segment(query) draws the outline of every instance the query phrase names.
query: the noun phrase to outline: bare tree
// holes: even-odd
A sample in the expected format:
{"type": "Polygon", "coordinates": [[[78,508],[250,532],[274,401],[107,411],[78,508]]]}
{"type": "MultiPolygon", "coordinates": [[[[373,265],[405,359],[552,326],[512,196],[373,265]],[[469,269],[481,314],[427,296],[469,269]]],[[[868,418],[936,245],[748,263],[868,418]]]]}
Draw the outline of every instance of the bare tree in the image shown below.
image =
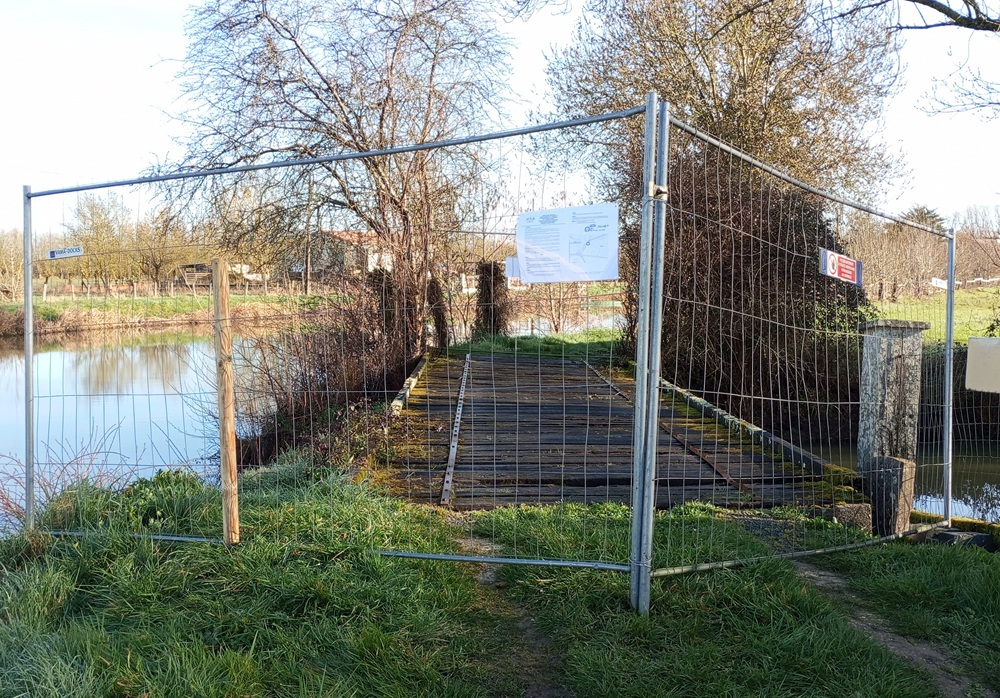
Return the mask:
{"type": "MultiPolygon", "coordinates": [[[[976,263],[967,277],[976,278],[992,279],[1000,277],[1000,207],[973,206],[967,209],[965,213],[958,217],[956,225],[960,248],[959,259],[963,260],[970,259],[976,263]]],[[[990,322],[982,331],[989,336],[1000,336],[1000,286],[993,297],[990,322]]]]}
{"type": "MultiPolygon", "coordinates": [[[[869,126],[880,119],[885,98],[893,91],[897,75],[894,40],[886,35],[887,14],[872,13],[838,24],[827,23],[828,13],[819,3],[808,0],[774,0],[749,5],[742,0],[591,0],[572,46],[556,53],[547,71],[560,110],[566,114],[597,113],[639,104],[648,90],[657,90],[680,118],[803,179],[823,186],[862,190],[883,179],[894,163],[870,138],[869,126]]],[[[635,156],[621,161],[632,172],[637,171],[635,156]]]]}
{"type": "MultiPolygon", "coordinates": [[[[888,10],[894,13],[895,19],[891,27],[897,31],[955,28],[966,29],[972,32],[1000,37],[1000,3],[990,0],[855,0],[847,9],[834,14],[840,18],[862,15],[868,12],[888,10]]],[[[994,116],[1000,115],[1000,83],[966,62],[957,66],[949,80],[936,86],[933,95],[934,112],[959,112],[981,110],[994,116]]]]}
{"type": "MultiPolygon", "coordinates": [[[[947,250],[943,239],[911,227],[896,224],[892,226],[903,242],[894,253],[898,256],[905,254],[907,271],[906,275],[908,295],[918,298],[924,296],[931,287],[931,279],[936,275],[944,276],[947,268],[947,250]]],[[[924,206],[917,205],[910,208],[904,215],[904,219],[944,232],[946,228],[944,218],[934,210],[924,206]]]]}
{"type": "MultiPolygon", "coordinates": [[[[777,0],[752,4],[740,0],[592,0],[572,46],[556,54],[548,72],[560,108],[565,114],[594,113],[638,104],[649,89],[661,93],[678,117],[804,180],[826,188],[864,195],[894,170],[894,162],[870,135],[897,78],[895,43],[887,30],[888,13],[872,12],[842,23],[829,23],[829,8],[810,0],[777,0]]],[[[669,210],[665,278],[663,358],[664,375],[749,419],[785,433],[803,432],[820,417],[803,407],[810,400],[849,403],[856,378],[827,360],[815,338],[832,327],[847,328],[871,311],[862,290],[834,293],[815,271],[820,248],[841,249],[821,200],[781,186],[705,144],[675,131],[670,137],[669,210]],[[781,345],[769,340],[776,325],[793,341],[781,345]],[[770,409],[783,401],[787,409],[770,409]]],[[[609,199],[633,203],[622,211],[638,211],[642,194],[640,140],[637,123],[632,131],[606,132],[601,143],[581,142],[606,174],[604,188],[609,199]]],[[[623,219],[621,260],[625,284],[626,339],[634,338],[638,220],[623,219]]],[[[851,421],[846,412],[829,415],[829,423],[846,433],[851,421]]]]}
{"type": "Polygon", "coordinates": [[[583,306],[587,299],[587,285],[580,283],[551,283],[547,284],[536,284],[520,292],[523,299],[517,308],[522,312],[528,311],[531,316],[544,319],[553,333],[558,334],[567,331],[567,327],[574,327],[585,324],[586,316],[583,306]]]}
{"type": "Polygon", "coordinates": [[[154,290],[185,262],[190,261],[193,247],[186,237],[180,215],[169,208],[165,207],[150,213],[138,224],[136,232],[136,250],[138,265],[143,276],[154,284],[154,290]]]}
{"type": "Polygon", "coordinates": [[[110,193],[104,198],[86,193],[78,201],[74,214],[74,220],[67,224],[67,230],[74,240],[83,247],[87,254],[79,261],[79,272],[83,278],[97,280],[104,288],[105,293],[113,293],[112,284],[125,279],[133,279],[138,272],[132,213],[119,196],[110,193]]]}
{"type": "MultiPolygon", "coordinates": [[[[506,56],[505,45],[482,6],[470,0],[389,0],[342,0],[317,4],[302,0],[211,0],[198,9],[189,28],[191,46],[182,79],[195,109],[185,117],[196,125],[196,134],[189,144],[189,166],[202,167],[264,162],[269,160],[372,151],[457,137],[481,127],[494,110],[506,56]]],[[[466,148],[434,152],[407,152],[286,171],[281,182],[285,210],[306,197],[313,208],[334,204],[353,218],[351,227],[372,230],[392,266],[396,327],[386,329],[400,338],[400,359],[407,360],[420,349],[425,310],[423,295],[436,214],[454,198],[454,180],[447,175],[475,156],[466,148]]],[[[236,186],[230,180],[217,186],[236,186]]]]}
{"type": "Polygon", "coordinates": [[[13,230],[0,231],[0,297],[12,301],[19,299],[23,296],[23,242],[21,232],[13,230]]]}
{"type": "Polygon", "coordinates": [[[848,254],[865,261],[865,285],[872,300],[880,302],[896,302],[904,289],[907,277],[905,266],[908,255],[903,253],[904,245],[903,236],[906,228],[902,226],[889,227],[883,220],[856,211],[846,219],[842,230],[848,254]]]}
{"type": "Polygon", "coordinates": [[[919,19],[911,22],[898,22],[897,29],[926,29],[942,27],[957,27],[971,30],[996,33],[1000,31],[1000,7],[989,1],[971,0],[868,0],[853,7],[848,13],[853,14],[875,8],[886,7],[899,8],[901,4],[908,4],[917,10],[919,19]]]}
{"type": "Polygon", "coordinates": [[[231,263],[246,264],[254,274],[259,276],[264,295],[268,293],[270,280],[286,266],[295,247],[296,212],[284,205],[282,188],[278,185],[268,186],[258,181],[255,186],[247,180],[237,186],[218,190],[213,198],[209,226],[213,228],[212,236],[219,246],[228,256],[231,263]]]}

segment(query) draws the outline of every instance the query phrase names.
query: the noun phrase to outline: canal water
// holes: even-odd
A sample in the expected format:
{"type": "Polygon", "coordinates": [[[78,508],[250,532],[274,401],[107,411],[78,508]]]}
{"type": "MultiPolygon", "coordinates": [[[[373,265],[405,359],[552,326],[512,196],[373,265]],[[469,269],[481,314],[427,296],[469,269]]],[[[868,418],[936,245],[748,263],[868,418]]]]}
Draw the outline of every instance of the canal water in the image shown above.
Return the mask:
{"type": "MultiPolygon", "coordinates": [[[[218,437],[213,434],[215,403],[213,344],[210,337],[187,335],[147,335],[110,344],[79,342],[37,345],[34,359],[35,389],[34,408],[36,469],[40,478],[55,478],[66,463],[76,475],[147,476],[166,466],[197,466],[217,452],[218,437]]],[[[21,469],[25,452],[24,387],[23,348],[0,344],[0,469],[8,480],[12,470],[21,469]]]]}
{"type": "MultiPolygon", "coordinates": [[[[126,478],[149,476],[162,467],[188,466],[210,472],[217,456],[215,369],[212,340],[209,336],[152,334],[108,343],[77,341],[59,344],[37,343],[35,357],[35,454],[40,477],[56,477],[67,462],[77,475],[103,473],[126,478]]],[[[1000,444],[958,443],[955,447],[952,495],[955,515],[1000,521],[1000,444]]],[[[24,458],[24,394],[23,351],[19,345],[0,344],[0,478],[8,488],[17,483],[24,458]]],[[[940,457],[925,447],[919,458],[916,507],[933,513],[942,511],[943,485],[940,457]]],[[[857,455],[852,449],[813,446],[809,449],[829,461],[853,467],[857,455]]]]}
{"type": "MultiPolygon", "coordinates": [[[[952,482],[952,515],[994,521],[1000,521],[1000,444],[991,442],[967,442],[957,441],[953,445],[952,482]]],[[[918,450],[914,505],[916,509],[939,514],[943,512],[944,474],[942,450],[939,444],[921,444],[918,450]]],[[[857,466],[857,450],[851,447],[814,445],[806,449],[832,463],[852,468],[857,466]]]]}

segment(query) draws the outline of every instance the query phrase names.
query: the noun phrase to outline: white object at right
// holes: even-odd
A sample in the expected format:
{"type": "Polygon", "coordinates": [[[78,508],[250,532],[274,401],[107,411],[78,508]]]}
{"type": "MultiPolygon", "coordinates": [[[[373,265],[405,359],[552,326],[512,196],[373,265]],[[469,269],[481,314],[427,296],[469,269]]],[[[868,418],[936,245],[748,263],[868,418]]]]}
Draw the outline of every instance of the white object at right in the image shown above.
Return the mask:
{"type": "Polygon", "coordinates": [[[1000,338],[991,338],[969,337],[968,360],[966,378],[966,389],[988,392],[1000,393],[1000,338]]]}

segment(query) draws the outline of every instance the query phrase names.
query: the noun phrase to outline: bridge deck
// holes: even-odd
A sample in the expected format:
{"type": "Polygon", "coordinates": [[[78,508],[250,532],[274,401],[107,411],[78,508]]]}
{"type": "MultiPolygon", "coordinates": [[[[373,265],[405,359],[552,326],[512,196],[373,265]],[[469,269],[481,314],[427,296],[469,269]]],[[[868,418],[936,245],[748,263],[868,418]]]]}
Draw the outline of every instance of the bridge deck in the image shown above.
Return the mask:
{"type": "MultiPolygon", "coordinates": [[[[525,356],[472,356],[467,362],[464,357],[443,357],[431,361],[392,430],[393,452],[390,474],[393,489],[411,500],[431,504],[445,504],[461,509],[482,509],[508,505],[563,502],[629,502],[631,497],[633,408],[628,397],[634,388],[630,378],[607,379],[584,361],[525,356]],[[465,382],[454,447],[452,441],[464,373],[465,382]],[[449,453],[454,448],[454,461],[449,473],[449,453]]],[[[674,403],[661,403],[657,472],[656,505],[663,509],[692,499],[724,506],[770,506],[799,502],[813,495],[809,476],[734,434],[674,403]]]]}

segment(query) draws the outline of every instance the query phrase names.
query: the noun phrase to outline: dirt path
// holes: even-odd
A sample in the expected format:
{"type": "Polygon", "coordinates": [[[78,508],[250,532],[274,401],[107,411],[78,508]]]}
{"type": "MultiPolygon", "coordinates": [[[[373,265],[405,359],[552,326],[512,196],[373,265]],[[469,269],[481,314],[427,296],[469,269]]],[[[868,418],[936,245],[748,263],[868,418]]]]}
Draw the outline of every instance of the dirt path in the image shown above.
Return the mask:
{"type": "MultiPolygon", "coordinates": [[[[484,603],[496,613],[501,613],[511,618],[520,632],[522,641],[511,649],[513,663],[525,684],[523,698],[572,698],[573,694],[560,682],[558,669],[562,661],[551,639],[538,630],[527,611],[513,603],[509,596],[500,592],[499,564],[478,563],[479,570],[476,577],[484,603]]],[[[488,557],[498,555],[495,547],[490,540],[464,536],[459,542],[465,554],[488,557]]]]}
{"type": "Polygon", "coordinates": [[[793,563],[800,577],[810,582],[825,594],[839,601],[851,624],[885,647],[901,660],[931,674],[941,694],[947,698],[968,698],[973,695],[985,698],[1000,698],[997,693],[974,682],[960,665],[950,659],[948,649],[944,646],[914,641],[898,634],[889,629],[882,619],[865,609],[862,600],[849,590],[848,579],[841,575],[815,567],[800,561],[793,563]]]}

